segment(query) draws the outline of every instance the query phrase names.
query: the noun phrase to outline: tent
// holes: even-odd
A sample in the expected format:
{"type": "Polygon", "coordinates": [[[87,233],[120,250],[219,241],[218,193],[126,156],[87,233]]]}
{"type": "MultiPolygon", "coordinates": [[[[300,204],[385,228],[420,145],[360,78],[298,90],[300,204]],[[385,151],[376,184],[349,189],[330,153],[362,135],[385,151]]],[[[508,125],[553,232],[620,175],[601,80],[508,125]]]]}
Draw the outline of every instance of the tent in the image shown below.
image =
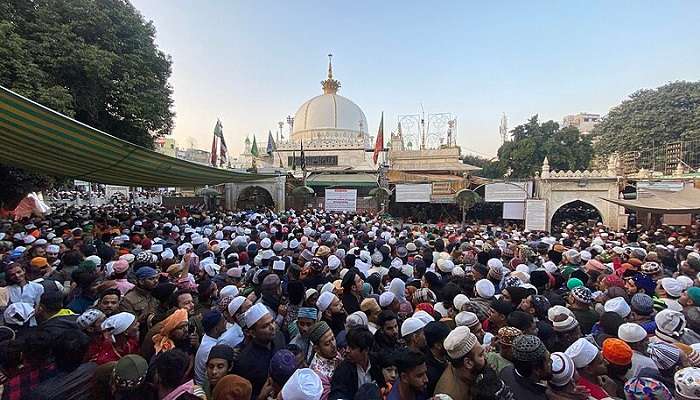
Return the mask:
{"type": "Polygon", "coordinates": [[[692,186],[686,186],[684,189],[674,192],[646,189],[642,192],[639,191],[637,200],[627,200],[602,198],[602,199],[624,207],[638,211],[648,212],[654,214],[679,214],[700,213],[700,189],[697,189],[692,186]]]}
{"type": "Polygon", "coordinates": [[[3,144],[3,149],[0,153],[0,162],[32,170],[41,173],[113,185],[154,187],[214,185],[229,182],[243,182],[267,178],[271,176],[215,168],[186,161],[155,152],[115,137],[56,112],[0,86],[0,140],[3,144]]]}

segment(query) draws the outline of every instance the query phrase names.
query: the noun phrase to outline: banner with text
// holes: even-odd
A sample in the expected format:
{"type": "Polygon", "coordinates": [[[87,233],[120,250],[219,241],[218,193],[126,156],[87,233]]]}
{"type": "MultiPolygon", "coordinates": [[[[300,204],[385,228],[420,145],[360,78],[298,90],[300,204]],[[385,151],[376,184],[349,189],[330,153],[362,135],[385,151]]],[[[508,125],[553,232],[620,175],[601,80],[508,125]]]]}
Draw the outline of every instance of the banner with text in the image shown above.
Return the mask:
{"type": "Polygon", "coordinates": [[[396,202],[411,202],[426,203],[431,202],[432,184],[397,184],[395,189],[396,197],[396,202]]]}
{"type": "Polygon", "coordinates": [[[526,201],[525,208],[525,229],[532,231],[543,231],[547,229],[547,209],[546,200],[538,200],[530,199],[526,201]]]}
{"type": "Polygon", "coordinates": [[[326,211],[356,212],[357,200],[357,189],[325,189],[325,203],[324,207],[326,211]]]}

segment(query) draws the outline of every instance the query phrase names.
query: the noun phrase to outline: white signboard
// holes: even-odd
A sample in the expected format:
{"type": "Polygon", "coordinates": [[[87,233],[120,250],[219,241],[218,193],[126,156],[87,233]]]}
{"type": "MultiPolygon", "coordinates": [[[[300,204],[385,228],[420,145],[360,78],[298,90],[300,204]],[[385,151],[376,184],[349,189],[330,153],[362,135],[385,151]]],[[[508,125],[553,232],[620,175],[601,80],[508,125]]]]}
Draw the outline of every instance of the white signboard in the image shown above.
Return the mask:
{"type": "Polygon", "coordinates": [[[646,189],[656,190],[663,191],[670,191],[674,192],[682,190],[684,187],[684,181],[638,181],[637,186],[638,192],[643,191],[646,189]]]}
{"type": "Polygon", "coordinates": [[[125,196],[126,199],[130,198],[129,197],[129,187],[127,186],[105,185],[105,195],[107,199],[111,199],[113,195],[120,193],[125,196]]]}
{"type": "Polygon", "coordinates": [[[521,220],[525,220],[525,202],[514,202],[512,203],[504,203],[503,206],[502,218],[504,219],[521,220]]]}
{"type": "Polygon", "coordinates": [[[532,231],[542,231],[546,230],[547,224],[547,213],[546,200],[540,200],[528,199],[525,204],[525,229],[532,231]]]}
{"type": "Polygon", "coordinates": [[[431,202],[432,184],[397,184],[395,191],[397,203],[404,202],[412,202],[427,203],[431,202]]]}
{"type": "Polygon", "coordinates": [[[356,212],[357,194],[357,189],[325,189],[325,203],[324,207],[326,211],[356,212]]]}
{"type": "Polygon", "coordinates": [[[680,226],[688,226],[692,225],[692,214],[663,214],[663,225],[680,226]]]}
{"type": "Polygon", "coordinates": [[[521,202],[527,199],[532,190],[532,181],[520,182],[498,183],[488,184],[485,187],[485,202],[521,202]]]}

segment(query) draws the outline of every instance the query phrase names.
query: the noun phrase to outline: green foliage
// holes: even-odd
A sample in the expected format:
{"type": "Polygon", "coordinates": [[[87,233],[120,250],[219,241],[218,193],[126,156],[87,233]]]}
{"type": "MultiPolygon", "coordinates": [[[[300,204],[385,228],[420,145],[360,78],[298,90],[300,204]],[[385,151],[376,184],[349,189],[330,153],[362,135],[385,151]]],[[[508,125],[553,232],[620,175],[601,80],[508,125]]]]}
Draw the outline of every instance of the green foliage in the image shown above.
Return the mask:
{"type": "Polygon", "coordinates": [[[503,177],[503,173],[500,169],[498,163],[492,160],[483,157],[467,154],[462,157],[462,162],[466,164],[472,165],[481,168],[481,170],[475,171],[473,175],[481,177],[495,179],[503,177]]]}
{"type": "Polygon", "coordinates": [[[0,191],[0,208],[13,209],[29,192],[38,191],[52,187],[56,182],[55,178],[8,166],[0,165],[0,182],[4,182],[0,191]],[[12,184],[5,184],[7,182],[12,184]]]}
{"type": "Polygon", "coordinates": [[[629,151],[650,148],[661,143],[666,143],[681,140],[700,139],[700,82],[690,82],[680,81],[667,84],[655,89],[640,90],[632,94],[629,98],[611,110],[596,127],[593,132],[597,139],[596,152],[603,155],[616,151],[629,151]]]}
{"type": "MultiPolygon", "coordinates": [[[[173,127],[172,89],[168,82],[171,72],[171,59],[154,44],[155,30],[127,0],[9,0],[0,3],[0,84],[35,101],[113,135],[151,149],[154,138],[171,132],[173,127]]],[[[19,169],[0,166],[0,175],[17,177],[18,181],[3,181],[3,186],[30,187],[33,180],[28,174],[22,174],[19,169]]],[[[3,195],[4,190],[0,194],[0,200],[8,200],[3,195]]]]}
{"type": "Polygon", "coordinates": [[[559,124],[551,120],[540,124],[536,114],[525,124],[517,126],[511,131],[513,140],[505,143],[498,149],[498,170],[504,174],[511,168],[511,178],[524,178],[533,177],[535,172],[539,170],[546,155],[553,170],[582,170],[588,167],[593,154],[591,141],[589,137],[581,135],[577,128],[573,127],[560,128],[559,124]]]}

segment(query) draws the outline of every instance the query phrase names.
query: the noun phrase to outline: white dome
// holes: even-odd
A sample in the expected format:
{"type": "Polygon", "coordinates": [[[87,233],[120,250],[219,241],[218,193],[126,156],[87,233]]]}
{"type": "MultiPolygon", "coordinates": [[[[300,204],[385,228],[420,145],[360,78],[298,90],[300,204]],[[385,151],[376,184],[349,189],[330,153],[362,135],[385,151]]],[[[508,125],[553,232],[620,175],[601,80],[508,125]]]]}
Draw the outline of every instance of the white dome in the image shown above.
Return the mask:
{"type": "Polygon", "coordinates": [[[367,120],[361,108],[347,98],[336,94],[327,93],[315,97],[302,104],[295,115],[292,137],[294,140],[305,139],[313,139],[321,135],[327,137],[365,136],[367,132],[367,120]]]}

